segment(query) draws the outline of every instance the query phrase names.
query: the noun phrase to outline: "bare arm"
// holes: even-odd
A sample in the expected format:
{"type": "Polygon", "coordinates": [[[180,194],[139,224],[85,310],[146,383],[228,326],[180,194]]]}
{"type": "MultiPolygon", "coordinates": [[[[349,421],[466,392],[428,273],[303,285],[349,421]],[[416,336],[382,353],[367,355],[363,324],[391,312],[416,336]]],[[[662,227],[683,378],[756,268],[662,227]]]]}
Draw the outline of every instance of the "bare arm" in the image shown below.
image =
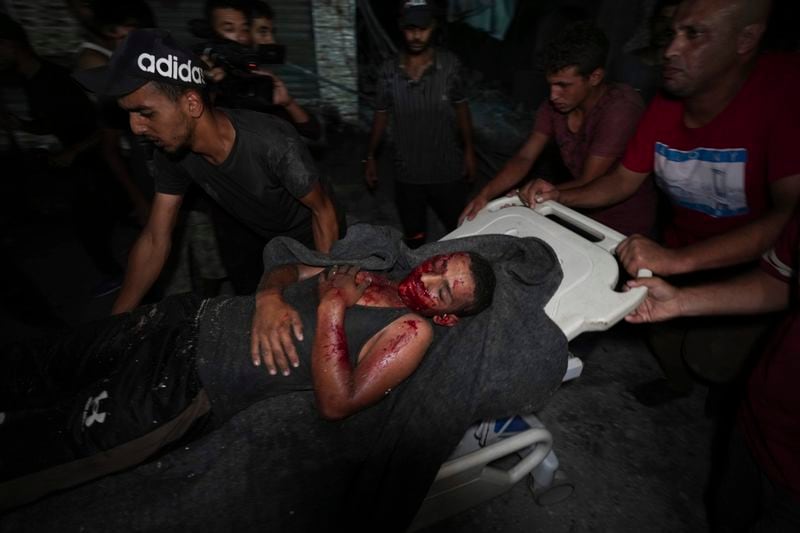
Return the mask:
{"type": "Polygon", "coordinates": [[[585,209],[607,207],[625,200],[633,195],[639,188],[647,177],[647,173],[634,172],[619,164],[612,171],[596,178],[582,186],[570,189],[567,184],[556,187],[543,180],[537,180],[527,185],[521,190],[519,195],[523,202],[532,207],[537,203],[549,200],[557,201],[569,207],[585,209]]]}
{"type": "Polygon", "coordinates": [[[461,214],[460,221],[471,219],[491,200],[509,190],[523,180],[539,157],[549,141],[549,137],[537,131],[533,131],[520,149],[484,187],[473,200],[469,203],[461,214]]]}
{"type": "Polygon", "coordinates": [[[270,71],[262,69],[258,69],[251,72],[270,77],[273,81],[273,104],[283,107],[286,111],[291,121],[299,133],[306,138],[313,140],[318,140],[321,135],[321,128],[319,123],[315,117],[311,115],[301,106],[297,102],[290,94],[286,85],[281,78],[270,71]]]}
{"type": "Polygon", "coordinates": [[[583,164],[582,175],[558,187],[561,191],[581,187],[610,172],[614,163],[617,158],[600,156],[590,155],[583,164]]]}
{"type": "Polygon", "coordinates": [[[152,209],[146,225],[133,246],[128,261],[128,266],[123,284],[119,295],[112,308],[112,314],[127,312],[135,308],[156,280],[161,272],[171,249],[171,238],[183,197],[178,195],[170,195],[156,192],[152,209]]]}
{"type": "Polygon", "coordinates": [[[626,270],[634,273],[643,267],[663,275],[671,275],[723,267],[740,264],[758,259],[777,239],[781,230],[791,216],[800,193],[800,175],[783,178],[770,186],[772,207],[764,216],[741,228],[677,249],[667,249],[646,238],[639,236],[632,237],[623,242],[618,249],[619,258],[626,270]]]}
{"type": "Polygon", "coordinates": [[[320,302],[317,314],[317,328],[312,350],[312,376],[317,403],[321,416],[327,419],[339,419],[344,418],[376,402],[410,375],[416,368],[424,356],[433,336],[430,324],[418,315],[409,313],[397,319],[369,340],[361,350],[355,368],[350,362],[350,352],[344,330],[345,310],[357,301],[364,289],[355,285],[355,268],[320,280],[320,302]]]}
{"type": "Polygon", "coordinates": [[[325,253],[329,252],[333,244],[339,238],[339,230],[335,207],[331,199],[318,180],[313,186],[311,191],[298,200],[304,205],[311,209],[312,213],[312,228],[315,246],[317,250],[325,253]]]}
{"type": "Polygon", "coordinates": [[[377,168],[375,157],[376,152],[382,140],[388,121],[388,111],[384,110],[375,110],[373,117],[373,121],[365,163],[365,179],[368,189],[374,189],[377,185],[378,181],[377,168]]]}
{"type": "Polygon", "coordinates": [[[663,321],[682,316],[726,315],[766,313],[784,309],[789,305],[790,285],[759,269],[755,269],[749,273],[723,282],[683,288],[676,288],[657,278],[647,278],[629,281],[627,285],[631,287],[646,286],[649,294],[640,307],[625,319],[630,322],[639,323],[663,321]]]}

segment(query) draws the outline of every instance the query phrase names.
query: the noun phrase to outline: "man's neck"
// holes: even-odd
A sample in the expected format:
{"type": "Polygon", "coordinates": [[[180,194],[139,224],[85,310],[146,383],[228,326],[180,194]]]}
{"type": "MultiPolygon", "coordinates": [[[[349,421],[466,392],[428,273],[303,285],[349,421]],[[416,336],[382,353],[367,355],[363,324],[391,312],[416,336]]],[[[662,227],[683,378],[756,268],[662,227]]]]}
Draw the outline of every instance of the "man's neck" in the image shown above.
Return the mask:
{"type": "Polygon", "coordinates": [[[233,147],[236,136],[236,131],[230,119],[222,111],[209,107],[200,119],[194,131],[190,144],[191,151],[203,157],[213,165],[220,165],[227,159],[233,147]]]}
{"type": "Polygon", "coordinates": [[[413,67],[417,67],[422,66],[428,64],[433,61],[434,51],[433,47],[429,47],[418,54],[411,54],[407,52],[404,55],[404,61],[407,66],[413,67]]]}
{"type": "Polygon", "coordinates": [[[728,75],[718,78],[712,87],[695,95],[684,98],[684,122],[687,127],[695,128],[707,125],[729,105],[745,84],[757,62],[757,56],[737,66],[729,71],[728,75]]]}
{"type": "Polygon", "coordinates": [[[607,91],[608,85],[604,82],[594,88],[583,102],[577,106],[576,110],[580,111],[584,116],[588,114],[607,91]]]}

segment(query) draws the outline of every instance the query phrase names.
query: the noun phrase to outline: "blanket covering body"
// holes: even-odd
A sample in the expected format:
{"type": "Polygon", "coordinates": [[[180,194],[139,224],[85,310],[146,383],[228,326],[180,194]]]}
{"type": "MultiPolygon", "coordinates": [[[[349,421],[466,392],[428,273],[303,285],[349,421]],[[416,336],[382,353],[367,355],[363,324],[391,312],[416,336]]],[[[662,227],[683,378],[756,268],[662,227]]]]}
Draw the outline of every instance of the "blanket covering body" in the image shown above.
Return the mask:
{"type": "MultiPolygon", "coordinates": [[[[207,435],[132,470],[107,477],[18,510],[0,519],[1,531],[301,531],[403,531],[408,527],[440,467],[473,421],[538,410],[559,386],[567,365],[566,337],[542,310],[562,280],[559,262],[551,248],[538,239],[488,235],[431,243],[414,250],[407,249],[396,229],[355,224],[328,256],[309,250],[292,239],[276,238],[264,249],[265,268],[299,262],[315,265],[355,264],[366,270],[381,270],[398,276],[431,255],[461,251],[476,251],[492,262],[499,281],[491,308],[450,328],[436,327],[436,341],[413,375],[379,403],[337,423],[319,419],[311,392],[296,392],[253,404],[207,435]]],[[[233,299],[205,308],[200,319],[198,356],[220,350],[214,343],[227,323],[252,320],[253,299],[233,299]]],[[[238,346],[228,347],[231,354],[248,354],[250,337],[243,335],[238,346]]]]}

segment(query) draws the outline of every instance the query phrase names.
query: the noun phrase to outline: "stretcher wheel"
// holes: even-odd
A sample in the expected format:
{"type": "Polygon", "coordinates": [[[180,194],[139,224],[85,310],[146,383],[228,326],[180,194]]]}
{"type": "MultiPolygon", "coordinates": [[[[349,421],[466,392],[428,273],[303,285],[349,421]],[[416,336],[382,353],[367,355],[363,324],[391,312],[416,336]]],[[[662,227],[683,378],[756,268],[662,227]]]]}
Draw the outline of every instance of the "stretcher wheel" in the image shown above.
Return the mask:
{"type": "Polygon", "coordinates": [[[559,503],[567,499],[574,491],[574,485],[561,470],[557,470],[553,477],[552,483],[546,486],[537,486],[533,475],[528,475],[528,486],[537,504],[541,506],[547,506],[559,503]]]}

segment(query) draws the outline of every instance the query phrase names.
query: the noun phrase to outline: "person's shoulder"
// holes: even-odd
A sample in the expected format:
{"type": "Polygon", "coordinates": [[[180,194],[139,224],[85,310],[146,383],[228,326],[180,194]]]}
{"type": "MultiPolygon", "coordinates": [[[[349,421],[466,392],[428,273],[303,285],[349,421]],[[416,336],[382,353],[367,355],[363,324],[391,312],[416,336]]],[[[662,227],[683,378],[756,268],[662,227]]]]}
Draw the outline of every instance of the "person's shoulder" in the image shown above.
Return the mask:
{"type": "Polygon", "coordinates": [[[683,101],[679,98],[672,96],[660,89],[647,105],[647,113],[675,113],[682,114],[683,110],[683,101]]]}
{"type": "Polygon", "coordinates": [[[777,75],[796,76],[800,75],[800,53],[796,52],[765,52],[759,56],[757,61],[756,70],[762,73],[770,75],[777,75]]]}
{"type": "Polygon", "coordinates": [[[644,101],[640,93],[631,86],[623,83],[613,83],[609,85],[608,94],[608,104],[610,108],[617,109],[632,109],[641,112],[645,107],[644,101]]]}
{"type": "Polygon", "coordinates": [[[245,109],[233,109],[225,108],[221,110],[228,116],[237,132],[247,133],[251,133],[258,136],[269,136],[272,142],[272,136],[294,136],[296,132],[295,128],[287,121],[271,114],[245,109]]]}
{"type": "Polygon", "coordinates": [[[749,102],[764,106],[765,110],[772,109],[776,111],[774,118],[779,119],[783,113],[781,110],[789,106],[796,110],[800,104],[800,100],[797,95],[800,90],[800,54],[789,52],[767,52],[760,55],[742,91],[742,98],[749,102]]]}
{"type": "Polygon", "coordinates": [[[394,332],[401,333],[414,333],[416,338],[421,341],[428,342],[433,338],[434,333],[434,329],[430,320],[414,312],[409,312],[399,316],[388,325],[388,329],[394,332]]]}
{"type": "Polygon", "coordinates": [[[460,58],[453,52],[443,47],[436,47],[435,49],[436,59],[437,63],[445,67],[460,66],[461,62],[460,58]]]}
{"type": "Polygon", "coordinates": [[[800,88],[800,53],[788,52],[768,52],[760,55],[747,83],[756,89],[756,93],[768,95],[772,93],[775,98],[780,94],[790,93],[793,99],[800,88]]]}

